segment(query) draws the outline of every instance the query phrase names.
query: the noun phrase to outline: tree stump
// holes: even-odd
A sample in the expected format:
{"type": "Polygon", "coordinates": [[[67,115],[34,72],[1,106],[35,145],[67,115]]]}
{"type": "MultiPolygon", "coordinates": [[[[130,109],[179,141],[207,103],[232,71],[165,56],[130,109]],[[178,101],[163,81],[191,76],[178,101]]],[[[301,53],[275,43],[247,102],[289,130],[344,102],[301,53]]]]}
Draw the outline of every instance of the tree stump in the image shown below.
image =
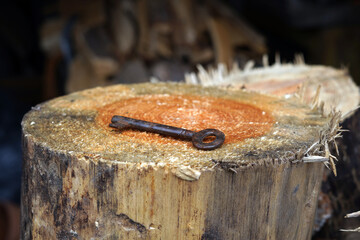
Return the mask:
{"type": "Polygon", "coordinates": [[[325,117],[319,109],[312,109],[295,98],[286,99],[238,90],[231,91],[180,84],[139,84],[135,85],[118,85],[81,91],[40,104],[27,113],[22,121],[24,154],[22,188],[22,239],[256,239],[307,239],[311,237],[314,217],[323,171],[322,161],[327,161],[327,145],[337,129],[337,120],[333,117],[325,117]],[[207,128],[217,128],[225,133],[226,139],[223,147],[210,151],[197,150],[188,142],[151,133],[130,130],[118,131],[108,126],[113,115],[121,115],[198,131],[207,128]]]}

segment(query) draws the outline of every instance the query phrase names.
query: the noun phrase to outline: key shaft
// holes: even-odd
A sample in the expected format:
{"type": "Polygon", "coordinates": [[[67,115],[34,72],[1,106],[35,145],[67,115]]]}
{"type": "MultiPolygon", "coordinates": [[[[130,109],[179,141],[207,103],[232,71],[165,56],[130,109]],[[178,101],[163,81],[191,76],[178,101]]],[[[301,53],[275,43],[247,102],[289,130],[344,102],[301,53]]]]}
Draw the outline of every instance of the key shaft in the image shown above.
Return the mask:
{"type": "Polygon", "coordinates": [[[112,119],[112,124],[109,125],[112,127],[116,127],[120,129],[132,128],[138,130],[161,134],[162,135],[174,137],[189,140],[191,140],[193,136],[196,132],[188,130],[183,128],[179,128],[162,124],[150,122],[142,120],[135,119],[122,116],[115,115],[112,119]]]}
{"type": "Polygon", "coordinates": [[[126,117],[117,115],[113,116],[113,117],[109,126],[122,130],[123,129],[129,129],[127,128],[161,134],[165,136],[169,136],[186,140],[191,140],[194,146],[199,149],[204,150],[211,150],[215,149],[219,147],[224,143],[225,139],[224,133],[216,129],[206,129],[196,132],[182,128],[179,128],[162,124],[145,121],[126,117]],[[213,141],[209,142],[204,142],[205,138],[212,136],[216,137],[213,141]]]}

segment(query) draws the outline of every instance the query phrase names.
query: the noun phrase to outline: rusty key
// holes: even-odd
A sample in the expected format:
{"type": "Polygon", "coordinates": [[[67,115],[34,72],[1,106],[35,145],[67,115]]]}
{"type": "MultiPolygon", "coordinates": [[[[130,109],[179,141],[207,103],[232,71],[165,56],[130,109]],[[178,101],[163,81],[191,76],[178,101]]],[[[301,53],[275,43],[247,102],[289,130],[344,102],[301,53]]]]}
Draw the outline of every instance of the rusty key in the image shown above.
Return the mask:
{"type": "Polygon", "coordinates": [[[165,136],[169,136],[186,140],[191,140],[194,146],[199,149],[204,150],[212,150],[220,147],[224,143],[225,137],[224,133],[216,129],[206,129],[196,132],[182,128],[181,128],[150,122],[121,116],[116,115],[112,117],[112,123],[108,126],[120,129],[133,129],[155,133],[157,133],[165,136]],[[216,138],[210,142],[204,142],[204,139],[213,135],[216,138]]]}

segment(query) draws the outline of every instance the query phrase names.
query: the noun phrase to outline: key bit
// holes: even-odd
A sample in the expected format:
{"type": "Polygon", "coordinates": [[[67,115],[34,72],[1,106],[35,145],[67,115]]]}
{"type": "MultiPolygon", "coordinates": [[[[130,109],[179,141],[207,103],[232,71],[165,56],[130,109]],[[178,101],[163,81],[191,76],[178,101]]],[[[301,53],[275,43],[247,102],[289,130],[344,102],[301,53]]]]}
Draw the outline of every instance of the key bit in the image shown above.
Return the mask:
{"type": "Polygon", "coordinates": [[[155,133],[166,136],[170,136],[175,138],[179,138],[185,140],[191,140],[194,146],[199,149],[204,150],[212,150],[220,147],[224,143],[225,139],[225,134],[219,130],[215,129],[206,129],[196,132],[182,128],[175,127],[151,122],[116,115],[112,117],[111,123],[108,126],[122,130],[125,129],[133,129],[155,133]],[[205,138],[212,136],[216,137],[213,141],[209,142],[204,142],[205,138]]]}

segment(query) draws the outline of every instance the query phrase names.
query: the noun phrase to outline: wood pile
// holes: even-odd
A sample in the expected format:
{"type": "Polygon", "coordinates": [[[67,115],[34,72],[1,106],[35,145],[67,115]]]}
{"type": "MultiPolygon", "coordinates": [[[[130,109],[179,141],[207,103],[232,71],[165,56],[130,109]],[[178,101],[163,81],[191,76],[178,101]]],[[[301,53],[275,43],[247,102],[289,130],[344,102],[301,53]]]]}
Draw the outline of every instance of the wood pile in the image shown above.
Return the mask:
{"type": "Polygon", "coordinates": [[[167,1],[163,0],[155,1],[142,0],[134,1],[125,0],[121,1],[108,1],[98,0],[89,2],[80,0],[62,0],[59,7],[59,17],[48,21],[43,25],[41,34],[42,44],[48,58],[46,84],[45,90],[48,96],[54,95],[56,85],[54,65],[58,64],[58,59],[61,55],[68,65],[68,75],[66,79],[66,93],[91,87],[113,83],[127,83],[146,82],[152,77],[162,81],[182,81],[184,73],[195,70],[196,64],[212,64],[223,63],[232,64],[233,62],[244,63],[250,59],[261,59],[262,54],[267,53],[264,39],[225,5],[220,1],[167,1]]]}

